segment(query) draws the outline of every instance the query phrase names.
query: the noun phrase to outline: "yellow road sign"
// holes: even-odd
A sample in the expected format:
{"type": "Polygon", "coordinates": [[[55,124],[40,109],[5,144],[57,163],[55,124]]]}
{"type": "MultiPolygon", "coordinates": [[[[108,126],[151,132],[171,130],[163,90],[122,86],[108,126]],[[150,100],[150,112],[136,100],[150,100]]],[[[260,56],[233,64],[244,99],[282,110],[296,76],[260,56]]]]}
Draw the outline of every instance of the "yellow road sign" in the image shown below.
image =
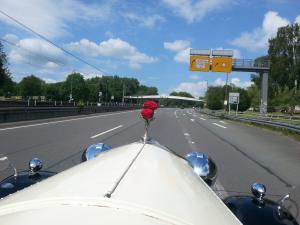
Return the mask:
{"type": "Polygon", "coordinates": [[[205,56],[191,55],[190,58],[190,71],[194,71],[209,72],[210,68],[210,58],[209,56],[205,56]]]}
{"type": "Polygon", "coordinates": [[[212,72],[223,72],[230,73],[232,70],[232,58],[230,57],[213,57],[212,62],[212,72]]]}

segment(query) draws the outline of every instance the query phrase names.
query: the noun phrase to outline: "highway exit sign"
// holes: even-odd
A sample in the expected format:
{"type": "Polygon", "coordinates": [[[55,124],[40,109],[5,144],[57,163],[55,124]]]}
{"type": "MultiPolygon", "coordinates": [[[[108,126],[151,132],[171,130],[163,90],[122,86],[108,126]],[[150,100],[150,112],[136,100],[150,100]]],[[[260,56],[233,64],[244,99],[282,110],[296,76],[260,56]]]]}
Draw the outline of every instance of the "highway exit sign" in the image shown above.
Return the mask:
{"type": "Polygon", "coordinates": [[[190,58],[190,71],[194,71],[209,72],[210,68],[210,58],[209,56],[191,55],[190,58]]]}
{"type": "Polygon", "coordinates": [[[230,57],[213,57],[212,62],[212,72],[221,72],[230,73],[232,70],[232,58],[230,57]]]}

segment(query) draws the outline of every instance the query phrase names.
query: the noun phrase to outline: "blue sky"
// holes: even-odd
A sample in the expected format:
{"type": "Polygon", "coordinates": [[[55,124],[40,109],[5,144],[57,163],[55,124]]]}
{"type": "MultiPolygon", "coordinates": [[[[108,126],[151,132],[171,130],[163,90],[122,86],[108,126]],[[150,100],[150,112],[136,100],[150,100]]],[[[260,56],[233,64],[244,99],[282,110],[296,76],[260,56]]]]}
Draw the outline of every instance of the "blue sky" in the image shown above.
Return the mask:
{"type": "MultiPolygon", "coordinates": [[[[210,85],[220,85],[224,83],[225,73],[206,73],[188,72],[189,48],[204,49],[233,49],[237,58],[251,59],[267,54],[267,40],[275,35],[278,28],[294,22],[300,23],[300,0],[294,0],[156,0],[133,0],[129,1],[121,0],[104,1],[46,0],[29,0],[25,1],[9,0],[0,0],[0,10],[6,13],[69,51],[101,69],[102,73],[76,60],[15,23],[0,13],[0,35],[9,59],[9,68],[12,73],[14,80],[18,81],[31,73],[39,76],[48,82],[62,81],[71,71],[77,71],[83,74],[87,78],[103,74],[124,76],[137,78],[142,84],[158,87],[160,94],[167,94],[173,91],[188,91],[197,97],[204,94],[207,80],[210,85]]],[[[230,73],[229,81],[238,86],[245,87],[251,85],[249,73],[230,73]]]]}

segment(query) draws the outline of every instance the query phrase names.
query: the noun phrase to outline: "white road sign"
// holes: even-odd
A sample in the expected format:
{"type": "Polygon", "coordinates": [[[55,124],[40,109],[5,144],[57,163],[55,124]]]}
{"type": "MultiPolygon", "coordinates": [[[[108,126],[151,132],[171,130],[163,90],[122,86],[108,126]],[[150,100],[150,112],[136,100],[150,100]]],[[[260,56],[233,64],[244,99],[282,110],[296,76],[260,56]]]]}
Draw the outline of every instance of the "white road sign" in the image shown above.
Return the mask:
{"type": "Polygon", "coordinates": [[[239,93],[230,92],[229,95],[229,104],[239,104],[239,93]]]}

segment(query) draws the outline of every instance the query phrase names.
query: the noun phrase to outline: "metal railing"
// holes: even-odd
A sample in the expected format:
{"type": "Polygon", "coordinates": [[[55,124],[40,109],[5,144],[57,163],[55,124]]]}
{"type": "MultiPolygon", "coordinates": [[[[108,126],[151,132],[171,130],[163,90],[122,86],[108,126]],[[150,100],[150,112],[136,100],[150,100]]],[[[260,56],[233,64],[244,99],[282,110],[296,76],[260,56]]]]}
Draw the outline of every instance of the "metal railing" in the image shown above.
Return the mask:
{"type": "Polygon", "coordinates": [[[250,59],[233,59],[233,63],[232,66],[238,68],[256,68],[269,69],[270,67],[270,61],[268,60],[263,60],[257,61],[250,59]]]}
{"type": "Polygon", "coordinates": [[[273,115],[261,116],[257,115],[257,116],[241,113],[236,114],[238,115],[233,114],[229,115],[224,113],[224,111],[217,111],[203,110],[199,110],[199,112],[212,116],[225,118],[230,120],[234,120],[253,123],[280,128],[299,133],[300,135],[300,117],[298,116],[273,115]],[[287,120],[283,120],[283,119],[283,118],[287,120]],[[280,120],[277,119],[280,118],[280,120]]]}

